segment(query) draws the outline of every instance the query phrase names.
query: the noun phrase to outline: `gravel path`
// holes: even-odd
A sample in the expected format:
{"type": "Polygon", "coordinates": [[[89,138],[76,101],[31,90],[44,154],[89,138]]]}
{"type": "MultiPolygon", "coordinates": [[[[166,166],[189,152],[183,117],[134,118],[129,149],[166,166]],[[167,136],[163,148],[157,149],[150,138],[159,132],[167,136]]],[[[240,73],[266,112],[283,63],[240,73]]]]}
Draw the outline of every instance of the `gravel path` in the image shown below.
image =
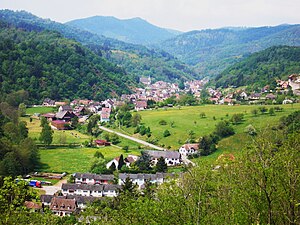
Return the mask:
{"type": "Polygon", "coordinates": [[[117,135],[125,138],[136,142],[149,147],[153,149],[160,150],[165,150],[164,148],[157,146],[142,140],[126,135],[112,130],[102,126],[99,126],[99,128],[103,130],[108,132],[117,134],[117,135]]]}

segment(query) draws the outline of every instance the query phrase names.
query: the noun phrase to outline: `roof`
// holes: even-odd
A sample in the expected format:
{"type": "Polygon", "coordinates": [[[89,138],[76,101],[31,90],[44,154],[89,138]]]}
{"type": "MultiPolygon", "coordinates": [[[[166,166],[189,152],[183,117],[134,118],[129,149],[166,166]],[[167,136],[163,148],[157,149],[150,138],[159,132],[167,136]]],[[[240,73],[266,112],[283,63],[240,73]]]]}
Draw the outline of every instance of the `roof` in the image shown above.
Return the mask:
{"type": "Polygon", "coordinates": [[[40,115],[46,118],[51,118],[55,117],[55,114],[53,113],[48,113],[40,115]]]}
{"type": "Polygon", "coordinates": [[[72,111],[73,110],[71,106],[69,105],[61,105],[63,106],[59,106],[61,107],[61,111],[72,111]]]}
{"type": "Polygon", "coordinates": [[[131,179],[137,179],[148,180],[152,181],[169,177],[173,177],[175,175],[171,173],[163,173],[149,174],[145,174],[141,173],[137,174],[132,174],[120,173],[119,175],[119,179],[124,180],[128,177],[131,179]]]}
{"type": "Polygon", "coordinates": [[[144,151],[149,154],[152,158],[158,158],[162,157],[165,158],[169,158],[180,159],[180,153],[176,151],[161,151],[149,150],[144,151]]]}
{"type": "MultiPolygon", "coordinates": [[[[100,174],[84,173],[75,173],[74,177],[79,179],[80,178],[92,179],[97,180],[109,180],[113,181],[114,179],[114,175],[100,174]]],[[[99,141],[103,141],[101,140],[97,140],[94,142],[99,141]]]]}
{"type": "Polygon", "coordinates": [[[93,185],[83,184],[76,184],[64,183],[66,184],[62,184],[62,189],[65,190],[70,190],[68,189],[77,190],[81,190],[98,191],[103,191],[112,190],[116,190],[122,188],[118,185],[108,184],[93,185]]]}
{"type": "Polygon", "coordinates": [[[101,112],[104,113],[111,113],[111,108],[102,108],[101,112]]]}
{"type": "Polygon", "coordinates": [[[52,198],[57,197],[57,198],[68,199],[75,199],[75,201],[79,204],[85,204],[93,202],[99,199],[100,198],[89,196],[72,195],[62,196],[46,195],[42,195],[40,196],[41,202],[46,203],[51,203],[52,198]]]}
{"type": "Polygon", "coordinates": [[[75,212],[77,208],[76,200],[74,199],[68,199],[57,197],[53,197],[50,204],[50,210],[64,211],[75,212]]]}
{"type": "Polygon", "coordinates": [[[25,201],[25,203],[24,203],[26,208],[31,209],[40,209],[43,207],[37,203],[30,201],[25,201]]]}
{"type": "Polygon", "coordinates": [[[73,112],[67,111],[60,111],[56,113],[56,118],[60,119],[67,118],[71,118],[72,116],[76,116],[75,115],[73,112]]]}
{"type": "Polygon", "coordinates": [[[137,108],[146,108],[147,106],[147,101],[136,101],[136,103],[135,103],[137,108]]]}
{"type": "Polygon", "coordinates": [[[199,150],[199,144],[197,143],[193,143],[195,144],[185,144],[180,148],[186,148],[184,149],[188,150],[192,148],[196,150],[199,150]]]}

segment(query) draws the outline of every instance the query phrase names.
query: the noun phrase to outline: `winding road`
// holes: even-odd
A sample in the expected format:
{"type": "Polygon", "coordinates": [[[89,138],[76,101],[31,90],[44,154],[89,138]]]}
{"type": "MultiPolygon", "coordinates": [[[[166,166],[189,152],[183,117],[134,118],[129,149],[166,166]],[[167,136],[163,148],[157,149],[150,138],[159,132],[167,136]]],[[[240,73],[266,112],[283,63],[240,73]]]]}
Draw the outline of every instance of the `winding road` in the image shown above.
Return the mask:
{"type": "Polygon", "coordinates": [[[102,126],[99,126],[99,128],[103,130],[108,132],[117,134],[117,135],[133,141],[141,144],[145,146],[147,146],[153,149],[160,150],[164,151],[165,149],[161,147],[157,146],[147,142],[133,137],[128,135],[123,134],[119,132],[117,132],[102,126]]]}

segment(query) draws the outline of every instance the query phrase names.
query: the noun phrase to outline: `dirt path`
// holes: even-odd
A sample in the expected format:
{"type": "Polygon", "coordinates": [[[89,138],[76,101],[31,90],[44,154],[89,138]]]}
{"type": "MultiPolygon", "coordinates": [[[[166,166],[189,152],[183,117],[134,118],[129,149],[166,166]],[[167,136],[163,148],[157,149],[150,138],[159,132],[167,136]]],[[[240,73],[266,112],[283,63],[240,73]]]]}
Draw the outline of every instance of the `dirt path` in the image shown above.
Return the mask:
{"type": "Polygon", "coordinates": [[[125,138],[136,142],[149,147],[153,149],[160,150],[165,150],[164,148],[157,146],[142,140],[132,137],[128,135],[123,134],[112,130],[102,126],[99,126],[99,128],[103,130],[108,132],[117,134],[117,135],[125,138]]]}

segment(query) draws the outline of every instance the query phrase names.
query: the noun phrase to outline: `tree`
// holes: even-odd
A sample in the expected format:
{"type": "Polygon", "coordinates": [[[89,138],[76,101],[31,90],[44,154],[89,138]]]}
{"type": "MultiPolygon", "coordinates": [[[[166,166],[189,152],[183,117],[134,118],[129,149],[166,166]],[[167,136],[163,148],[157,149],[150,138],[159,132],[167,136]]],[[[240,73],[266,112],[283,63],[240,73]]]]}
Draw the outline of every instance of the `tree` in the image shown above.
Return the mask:
{"type": "Polygon", "coordinates": [[[237,124],[242,122],[244,117],[244,114],[240,113],[238,114],[233,114],[230,120],[233,124],[237,124]]]}
{"type": "Polygon", "coordinates": [[[163,134],[164,137],[167,137],[171,135],[172,134],[168,131],[170,130],[165,130],[163,134]]]}
{"type": "Polygon", "coordinates": [[[20,103],[18,108],[19,116],[24,117],[26,114],[26,105],[24,103],[20,103]]]}
{"type": "Polygon", "coordinates": [[[113,133],[110,135],[110,139],[113,145],[114,144],[118,144],[120,142],[119,137],[117,134],[113,133]]]}
{"type": "Polygon", "coordinates": [[[123,154],[121,154],[119,160],[118,166],[117,169],[120,170],[121,170],[122,166],[125,164],[124,161],[123,154]]]}
{"type": "Polygon", "coordinates": [[[48,123],[46,123],[42,128],[42,130],[40,134],[39,140],[43,143],[46,145],[44,146],[48,146],[52,143],[53,137],[53,131],[48,123]]]}
{"type": "Polygon", "coordinates": [[[109,170],[112,174],[115,170],[116,171],[117,168],[115,162],[113,162],[109,168],[109,170]]]}
{"type": "Polygon", "coordinates": [[[261,106],[260,108],[259,106],[259,110],[261,113],[262,114],[266,113],[268,110],[265,106],[261,106]]]}
{"type": "Polygon", "coordinates": [[[167,122],[164,120],[160,120],[159,123],[161,125],[167,125],[167,122]]]}
{"type": "Polygon", "coordinates": [[[142,119],[140,114],[136,113],[132,116],[131,121],[131,123],[133,127],[137,127],[140,123],[142,119]]]}
{"type": "Polygon", "coordinates": [[[167,165],[164,158],[162,157],[160,157],[157,162],[156,167],[156,171],[159,172],[166,172],[168,168],[167,169],[167,165]]]}
{"type": "Polygon", "coordinates": [[[269,110],[269,114],[270,116],[274,116],[275,115],[275,111],[274,108],[270,108],[269,110]]]}
{"type": "Polygon", "coordinates": [[[96,151],[94,155],[95,158],[100,158],[104,159],[104,157],[102,153],[100,151],[96,151]]]}
{"type": "Polygon", "coordinates": [[[222,138],[230,136],[234,134],[235,133],[233,129],[230,125],[228,121],[221,121],[217,124],[216,125],[215,129],[214,134],[222,138]]]}
{"type": "Polygon", "coordinates": [[[245,133],[246,133],[252,136],[255,136],[257,133],[256,129],[252,126],[254,125],[249,124],[251,125],[249,125],[246,127],[245,128],[245,133]]]}
{"type": "Polygon", "coordinates": [[[254,109],[250,112],[255,116],[259,115],[258,114],[258,110],[256,109],[254,109]]]}
{"type": "Polygon", "coordinates": [[[216,151],[217,150],[216,145],[218,141],[218,137],[214,135],[207,135],[200,138],[199,143],[200,155],[206,156],[216,151]]]}
{"type": "Polygon", "coordinates": [[[125,146],[121,149],[125,150],[126,154],[128,152],[129,148],[129,146],[125,145],[127,146],[125,146]]]}
{"type": "Polygon", "coordinates": [[[205,112],[201,112],[200,114],[200,118],[205,118],[206,116],[205,112]]]}
{"type": "Polygon", "coordinates": [[[151,170],[150,164],[151,162],[151,157],[147,152],[143,151],[142,150],[140,158],[135,162],[136,166],[140,169],[138,170],[145,171],[151,170]]]}

